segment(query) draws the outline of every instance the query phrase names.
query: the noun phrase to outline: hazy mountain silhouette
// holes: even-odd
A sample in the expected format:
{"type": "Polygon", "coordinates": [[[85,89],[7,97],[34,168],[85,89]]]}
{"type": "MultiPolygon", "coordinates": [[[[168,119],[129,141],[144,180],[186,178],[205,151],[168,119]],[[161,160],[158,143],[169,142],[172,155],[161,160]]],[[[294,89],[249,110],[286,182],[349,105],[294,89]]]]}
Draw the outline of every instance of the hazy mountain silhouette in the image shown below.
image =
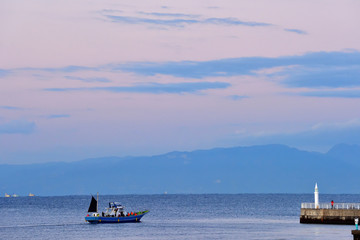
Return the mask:
{"type": "Polygon", "coordinates": [[[0,194],[9,193],[16,193],[22,195],[26,195],[30,192],[40,195],[53,195],[86,194],[99,192],[103,194],[154,193],[162,193],[166,191],[170,193],[312,193],[316,181],[322,193],[360,193],[356,186],[360,164],[356,161],[360,151],[360,146],[340,144],[335,146],[327,153],[310,152],[300,150],[283,145],[269,145],[245,147],[221,148],[188,152],[172,152],[162,155],[146,157],[128,157],[124,158],[114,157],[95,158],[69,163],[60,162],[55,163],[20,165],[0,165],[0,194]]]}
{"type": "Polygon", "coordinates": [[[354,166],[360,167],[360,147],[359,145],[339,144],[337,145],[336,145],[327,152],[327,155],[333,157],[337,159],[342,159],[343,161],[348,163],[354,166]]]}

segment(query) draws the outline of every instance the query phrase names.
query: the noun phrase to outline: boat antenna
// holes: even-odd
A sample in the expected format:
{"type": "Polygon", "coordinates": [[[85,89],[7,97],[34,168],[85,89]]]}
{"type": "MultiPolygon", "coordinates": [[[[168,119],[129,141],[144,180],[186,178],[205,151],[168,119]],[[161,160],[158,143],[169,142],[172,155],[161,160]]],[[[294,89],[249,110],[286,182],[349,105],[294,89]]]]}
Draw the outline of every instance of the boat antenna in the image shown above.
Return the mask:
{"type": "Polygon", "coordinates": [[[98,205],[99,193],[97,191],[97,213],[98,211],[98,205]]]}

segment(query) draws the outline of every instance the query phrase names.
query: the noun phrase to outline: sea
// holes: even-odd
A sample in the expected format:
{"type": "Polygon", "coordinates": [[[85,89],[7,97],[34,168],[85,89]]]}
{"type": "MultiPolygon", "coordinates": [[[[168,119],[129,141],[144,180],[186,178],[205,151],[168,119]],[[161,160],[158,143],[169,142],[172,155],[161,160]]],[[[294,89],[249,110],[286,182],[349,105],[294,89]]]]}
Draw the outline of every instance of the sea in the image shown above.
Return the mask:
{"type": "MultiPolygon", "coordinates": [[[[343,225],[300,224],[299,219],[301,202],[313,202],[314,198],[313,194],[157,194],[153,195],[99,195],[99,211],[106,208],[109,202],[116,201],[121,202],[128,211],[151,210],[148,214],[143,217],[141,222],[137,223],[105,224],[87,224],[84,219],[91,199],[91,195],[83,196],[20,197],[0,198],[0,239],[64,239],[68,240],[87,239],[146,239],[150,240],[175,239],[271,239],[282,240],[286,239],[337,240],[348,240],[353,239],[351,232],[356,226],[343,225]]],[[[320,202],[360,202],[360,195],[349,194],[320,194],[320,202]]]]}

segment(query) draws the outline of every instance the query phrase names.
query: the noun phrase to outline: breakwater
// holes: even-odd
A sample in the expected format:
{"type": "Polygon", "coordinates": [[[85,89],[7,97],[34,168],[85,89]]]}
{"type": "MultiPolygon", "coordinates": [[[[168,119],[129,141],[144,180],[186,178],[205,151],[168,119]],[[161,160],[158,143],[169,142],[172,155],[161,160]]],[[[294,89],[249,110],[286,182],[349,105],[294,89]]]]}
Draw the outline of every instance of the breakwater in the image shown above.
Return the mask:
{"type": "Polygon", "coordinates": [[[301,208],[300,219],[300,223],[305,223],[328,224],[339,224],[354,225],[354,218],[360,218],[360,203],[338,203],[333,205],[325,203],[320,204],[315,207],[315,204],[311,203],[302,203],[301,208]]]}

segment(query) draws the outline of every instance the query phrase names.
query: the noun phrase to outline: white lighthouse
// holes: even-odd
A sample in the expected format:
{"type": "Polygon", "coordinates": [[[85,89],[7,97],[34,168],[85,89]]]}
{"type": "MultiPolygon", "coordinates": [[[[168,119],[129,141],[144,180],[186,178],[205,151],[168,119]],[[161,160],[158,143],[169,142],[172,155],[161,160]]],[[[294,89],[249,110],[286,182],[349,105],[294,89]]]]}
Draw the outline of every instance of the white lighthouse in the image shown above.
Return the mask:
{"type": "Polygon", "coordinates": [[[315,206],[316,209],[319,209],[319,193],[317,184],[316,182],[314,194],[315,206]]]}

